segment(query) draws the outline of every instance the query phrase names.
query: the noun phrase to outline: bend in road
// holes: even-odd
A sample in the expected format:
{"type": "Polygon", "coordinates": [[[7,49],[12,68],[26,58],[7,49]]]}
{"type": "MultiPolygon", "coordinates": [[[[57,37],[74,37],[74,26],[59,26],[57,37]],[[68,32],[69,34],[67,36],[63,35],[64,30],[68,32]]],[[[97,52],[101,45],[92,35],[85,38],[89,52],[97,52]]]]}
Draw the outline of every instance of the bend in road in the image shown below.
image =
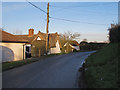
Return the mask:
{"type": "Polygon", "coordinates": [[[77,77],[77,73],[79,68],[82,64],[85,59],[86,58],[92,53],[96,51],[92,51],[90,52],[79,52],[67,54],[55,56],[44,59],[30,64],[25,65],[21,67],[16,68],[6,71],[2,73],[3,88],[77,88],[76,77],[77,77]]]}

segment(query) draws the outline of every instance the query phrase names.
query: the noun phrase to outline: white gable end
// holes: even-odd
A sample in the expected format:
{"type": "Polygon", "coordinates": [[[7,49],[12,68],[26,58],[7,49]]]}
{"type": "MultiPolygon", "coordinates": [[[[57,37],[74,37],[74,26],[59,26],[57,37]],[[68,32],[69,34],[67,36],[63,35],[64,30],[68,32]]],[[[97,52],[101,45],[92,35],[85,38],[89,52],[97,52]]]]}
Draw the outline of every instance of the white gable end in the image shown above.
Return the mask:
{"type": "Polygon", "coordinates": [[[37,40],[41,40],[40,36],[39,38],[38,36],[37,40]]]}
{"type": "Polygon", "coordinates": [[[58,39],[56,43],[56,48],[60,49],[58,48],[60,48],[58,39]]]}
{"type": "Polygon", "coordinates": [[[70,44],[69,44],[71,47],[77,50],[80,50],[79,46],[73,46],[70,44]]]}
{"type": "Polygon", "coordinates": [[[55,48],[51,48],[50,51],[50,53],[61,53],[59,42],[57,39],[56,46],[55,48]]]}

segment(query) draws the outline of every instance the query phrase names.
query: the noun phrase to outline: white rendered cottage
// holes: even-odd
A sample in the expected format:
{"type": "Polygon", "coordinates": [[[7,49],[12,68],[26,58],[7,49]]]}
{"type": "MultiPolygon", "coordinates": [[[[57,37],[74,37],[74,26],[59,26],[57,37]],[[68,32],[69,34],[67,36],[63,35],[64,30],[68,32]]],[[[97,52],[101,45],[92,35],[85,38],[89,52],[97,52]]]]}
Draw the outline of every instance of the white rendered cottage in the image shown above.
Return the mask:
{"type": "MultiPolygon", "coordinates": [[[[43,33],[39,31],[37,34],[34,34],[34,29],[29,29],[29,34],[27,35],[14,35],[9,33],[2,30],[0,30],[0,35],[2,35],[2,37],[0,39],[0,50],[2,53],[2,62],[11,61],[15,61],[24,59],[28,57],[27,55],[30,54],[34,57],[35,56],[40,56],[46,53],[44,50],[46,39],[46,33],[43,33]],[[35,48],[37,49],[35,50],[39,50],[35,52],[33,50],[34,50],[36,49],[32,49],[35,48]],[[37,41],[37,45],[33,43],[36,43],[37,41]],[[30,52],[32,51],[34,52],[30,52]],[[39,55],[36,55],[37,54],[39,55]]],[[[48,34],[49,38],[48,39],[48,46],[49,54],[61,53],[60,47],[61,49],[61,47],[59,39],[59,35],[56,33],[52,33],[54,34],[48,34]]]]}

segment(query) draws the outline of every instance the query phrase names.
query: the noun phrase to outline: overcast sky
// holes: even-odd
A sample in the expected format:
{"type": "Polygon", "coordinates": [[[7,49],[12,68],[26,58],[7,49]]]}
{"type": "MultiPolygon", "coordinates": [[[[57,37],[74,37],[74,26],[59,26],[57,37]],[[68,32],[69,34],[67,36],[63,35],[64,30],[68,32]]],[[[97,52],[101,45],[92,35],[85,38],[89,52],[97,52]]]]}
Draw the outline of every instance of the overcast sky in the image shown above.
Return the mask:
{"type": "MultiPolygon", "coordinates": [[[[108,33],[107,29],[110,27],[111,23],[117,23],[118,21],[118,3],[116,2],[50,2],[50,16],[55,18],[59,18],[68,20],[72,20],[70,21],[60,20],[50,19],[49,28],[49,32],[52,33],[58,32],[59,33],[63,33],[66,31],[77,32],[81,34],[79,41],[83,40],[85,38],[89,41],[107,41],[108,39],[107,37],[108,33]]],[[[35,34],[39,32],[37,31],[46,32],[46,17],[47,17],[45,13],[34,7],[27,2],[3,2],[2,5],[2,25],[4,30],[10,33],[14,33],[17,31],[20,33],[24,34],[28,34],[28,30],[29,28],[33,28],[35,30],[35,34]]],[[[45,2],[31,2],[34,4],[45,11],[47,11],[47,3],[45,2]]]]}

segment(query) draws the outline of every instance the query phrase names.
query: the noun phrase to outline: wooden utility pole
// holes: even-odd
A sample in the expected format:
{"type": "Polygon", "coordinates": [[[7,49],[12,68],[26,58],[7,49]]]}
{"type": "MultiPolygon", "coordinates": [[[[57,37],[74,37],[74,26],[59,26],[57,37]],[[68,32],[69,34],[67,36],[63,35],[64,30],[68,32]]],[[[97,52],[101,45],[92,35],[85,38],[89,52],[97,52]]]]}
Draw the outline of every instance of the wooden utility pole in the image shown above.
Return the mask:
{"type": "Polygon", "coordinates": [[[47,21],[46,34],[46,55],[48,51],[48,34],[49,30],[48,32],[49,20],[49,3],[48,1],[47,10],[47,21]]]}

